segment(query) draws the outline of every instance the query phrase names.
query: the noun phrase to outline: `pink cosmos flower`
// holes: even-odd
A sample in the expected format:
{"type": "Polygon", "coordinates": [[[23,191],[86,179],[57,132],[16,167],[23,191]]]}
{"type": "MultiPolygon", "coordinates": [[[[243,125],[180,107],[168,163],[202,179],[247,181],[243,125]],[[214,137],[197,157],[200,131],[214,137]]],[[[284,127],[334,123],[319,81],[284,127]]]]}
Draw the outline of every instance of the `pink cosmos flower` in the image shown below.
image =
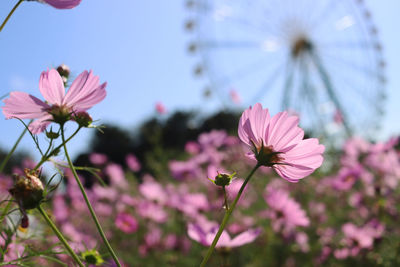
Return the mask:
{"type": "Polygon", "coordinates": [[[123,168],[119,165],[114,163],[109,163],[105,169],[105,173],[109,176],[111,184],[112,185],[121,188],[127,188],[128,185],[123,168]]]}
{"type": "Polygon", "coordinates": [[[108,159],[107,155],[100,153],[91,153],[89,156],[89,158],[90,162],[96,165],[101,165],[106,163],[108,159]]]}
{"type": "Polygon", "coordinates": [[[135,218],[131,215],[127,213],[123,212],[122,212],[118,214],[116,219],[115,222],[116,227],[122,231],[126,233],[133,233],[137,231],[139,225],[135,218]]]}
{"type": "MultiPolygon", "coordinates": [[[[250,229],[241,233],[231,240],[231,238],[227,231],[223,231],[219,240],[215,248],[222,248],[220,247],[230,248],[242,246],[246,244],[251,243],[259,236],[261,232],[261,228],[257,228],[255,229],[250,229]]],[[[196,241],[205,246],[210,246],[215,236],[218,231],[218,225],[210,223],[211,224],[194,224],[190,223],[188,226],[188,234],[190,238],[196,241]]]]}
{"type": "Polygon", "coordinates": [[[255,159],[263,166],[271,167],[283,178],[291,182],[295,182],[311,174],[317,168],[321,166],[323,159],[324,146],[319,144],[318,138],[304,139],[304,131],[298,125],[299,120],[297,116],[289,116],[287,112],[280,112],[271,118],[268,109],[263,109],[261,104],[258,103],[243,112],[239,122],[238,132],[239,138],[254,152],[247,155],[251,158],[255,159]]]}
{"type": "Polygon", "coordinates": [[[342,124],[343,122],[343,116],[341,112],[339,111],[341,110],[336,110],[333,117],[334,122],[338,124],[342,124]]]}
{"type": "Polygon", "coordinates": [[[230,91],[230,95],[232,102],[236,104],[240,104],[241,102],[241,98],[237,92],[237,91],[233,89],[230,91]]]}
{"type": "Polygon", "coordinates": [[[140,171],[141,167],[141,165],[139,161],[136,157],[136,156],[132,154],[128,154],[125,159],[127,165],[132,171],[136,172],[140,171]]]}
{"type": "Polygon", "coordinates": [[[33,134],[37,134],[45,130],[52,120],[53,122],[56,117],[73,115],[87,110],[104,99],[106,95],[105,87],[107,83],[99,84],[99,77],[92,74],[92,72],[84,71],[76,78],[66,94],[62,78],[55,69],[42,72],[39,83],[39,89],[45,99],[45,102],[33,96],[23,92],[11,92],[9,98],[4,100],[5,106],[2,107],[3,113],[7,119],[13,118],[26,119],[37,119],[29,125],[29,129],[33,134]]]}
{"type": "Polygon", "coordinates": [[[149,248],[156,247],[161,242],[162,232],[159,227],[152,227],[149,231],[145,236],[144,238],[146,247],[149,248]]]}
{"type": "Polygon", "coordinates": [[[43,0],[41,1],[39,0],[39,2],[43,2],[42,1],[58,9],[71,9],[79,5],[81,1],[82,0],[43,0]]]}
{"type": "Polygon", "coordinates": [[[142,217],[143,218],[147,218],[154,221],[158,223],[165,223],[168,219],[168,214],[161,205],[155,203],[150,201],[144,200],[143,199],[136,207],[138,215],[142,217]]]}
{"type": "Polygon", "coordinates": [[[359,165],[357,165],[352,168],[344,167],[340,169],[338,174],[334,179],[332,183],[332,186],[336,189],[342,191],[346,191],[350,190],[362,174],[362,167],[361,169],[359,165]]]}
{"type": "Polygon", "coordinates": [[[299,203],[292,199],[286,191],[279,189],[274,190],[273,188],[268,187],[267,192],[264,198],[270,209],[264,213],[272,220],[272,227],[274,231],[278,231],[283,230],[289,232],[299,225],[304,227],[309,226],[310,222],[305,212],[301,207],[299,203]]]}
{"type": "Polygon", "coordinates": [[[200,151],[200,145],[196,142],[192,141],[188,141],[185,146],[185,151],[189,153],[190,154],[195,155],[199,153],[200,151]]]}
{"type": "Polygon", "coordinates": [[[158,102],[155,104],[155,108],[158,114],[162,115],[167,113],[167,111],[163,103],[162,102],[158,102]]]}
{"type": "Polygon", "coordinates": [[[381,238],[385,227],[380,222],[375,219],[373,219],[365,225],[361,227],[358,227],[352,223],[347,223],[342,226],[342,232],[344,233],[344,237],[341,241],[343,248],[337,249],[334,252],[334,256],[338,259],[344,259],[351,256],[354,257],[358,255],[362,249],[372,249],[374,244],[375,239],[381,238]]]}
{"type": "Polygon", "coordinates": [[[143,183],[139,185],[139,192],[147,199],[153,201],[155,201],[162,204],[166,202],[168,198],[168,194],[167,193],[164,189],[162,185],[155,181],[150,175],[146,175],[143,179],[143,183]]]}
{"type": "Polygon", "coordinates": [[[201,171],[198,165],[194,160],[183,161],[179,161],[173,160],[169,162],[169,169],[173,177],[179,180],[183,180],[186,178],[190,178],[197,177],[200,175],[201,171]]]}

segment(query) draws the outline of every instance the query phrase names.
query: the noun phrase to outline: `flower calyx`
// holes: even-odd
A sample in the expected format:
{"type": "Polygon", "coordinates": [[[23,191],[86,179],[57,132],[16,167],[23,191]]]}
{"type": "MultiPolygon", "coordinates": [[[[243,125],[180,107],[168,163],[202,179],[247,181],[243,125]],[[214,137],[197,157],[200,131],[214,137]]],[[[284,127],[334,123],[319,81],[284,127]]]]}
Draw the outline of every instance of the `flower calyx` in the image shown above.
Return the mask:
{"type": "Polygon", "coordinates": [[[50,128],[50,131],[46,131],[46,137],[50,139],[57,139],[60,135],[58,132],[54,132],[53,133],[52,128],[50,128]]]}
{"type": "Polygon", "coordinates": [[[218,173],[213,180],[209,178],[210,181],[214,183],[214,184],[218,186],[222,186],[222,187],[230,185],[236,174],[236,172],[234,172],[231,174],[219,173],[218,171],[218,173]]]}
{"type": "Polygon", "coordinates": [[[93,120],[91,116],[86,112],[84,111],[79,112],[73,113],[72,118],[80,127],[84,127],[86,128],[91,127],[93,120]]]}
{"type": "Polygon", "coordinates": [[[263,141],[260,147],[257,147],[253,142],[255,158],[260,166],[272,167],[274,165],[279,164],[283,164],[281,163],[283,159],[280,155],[284,152],[278,152],[274,151],[272,146],[264,146],[263,141]]]}
{"type": "Polygon", "coordinates": [[[63,106],[53,105],[48,111],[49,114],[52,115],[53,119],[52,121],[61,125],[63,125],[68,121],[71,119],[71,113],[69,109],[65,106],[63,106]]]}

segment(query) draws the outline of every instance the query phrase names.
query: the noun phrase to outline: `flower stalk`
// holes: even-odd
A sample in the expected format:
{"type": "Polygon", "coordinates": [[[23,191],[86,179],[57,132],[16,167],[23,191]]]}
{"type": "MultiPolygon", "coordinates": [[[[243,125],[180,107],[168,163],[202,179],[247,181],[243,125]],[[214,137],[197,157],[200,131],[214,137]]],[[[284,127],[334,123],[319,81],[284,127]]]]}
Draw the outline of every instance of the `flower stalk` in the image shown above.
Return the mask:
{"type": "Polygon", "coordinates": [[[70,168],[83,196],[87,206],[94,221],[100,235],[108,250],[118,267],[121,267],[121,265],[107,238],[101,226],[92,206],[90,202],[83,186],[78,176],[74,166],[70,158],[67,150],[65,137],[64,132],[64,125],[62,124],[60,125],[61,129],[61,132],[62,142],[64,149],[65,155],[67,159],[70,168]]]}
{"type": "Polygon", "coordinates": [[[211,245],[208,250],[206,255],[200,265],[200,267],[204,267],[207,263],[213,252],[222,233],[225,228],[228,221],[232,213],[236,206],[236,205],[240,198],[248,182],[255,172],[261,165],[257,164],[252,170],[246,178],[241,187],[238,193],[231,206],[227,209],[218,231],[211,245]]]}
{"type": "Polygon", "coordinates": [[[47,214],[39,204],[37,208],[45,220],[49,225],[60,241],[64,246],[67,250],[68,252],[75,261],[80,267],[84,267],[85,266],[76,254],[68,243],[64,236],[62,234],[57,227],[49,217],[47,214]]]}
{"type": "Polygon", "coordinates": [[[0,32],[1,32],[8,21],[18,7],[24,0],[19,0],[17,3],[10,12],[7,16],[5,20],[3,22],[0,27],[0,32]]]}
{"type": "MultiPolygon", "coordinates": [[[[2,173],[3,172],[5,167],[12,155],[15,151],[20,142],[27,131],[27,129],[26,127],[19,137],[12,148],[6,156],[2,162],[0,166],[0,173],[2,173]]],[[[7,215],[12,205],[12,198],[10,198],[7,200],[8,202],[2,213],[0,217],[0,224],[2,223],[4,219],[7,215]]]]}

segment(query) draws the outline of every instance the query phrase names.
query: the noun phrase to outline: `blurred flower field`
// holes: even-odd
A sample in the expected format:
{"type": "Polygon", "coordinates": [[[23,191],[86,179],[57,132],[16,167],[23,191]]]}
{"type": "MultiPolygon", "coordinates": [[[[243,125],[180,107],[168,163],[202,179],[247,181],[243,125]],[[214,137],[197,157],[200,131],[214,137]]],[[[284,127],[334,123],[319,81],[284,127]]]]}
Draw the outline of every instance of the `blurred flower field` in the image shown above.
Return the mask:
{"type": "MultiPolygon", "coordinates": [[[[396,218],[398,214],[399,153],[396,149],[397,139],[392,139],[384,143],[372,144],[360,138],[348,139],[341,151],[327,151],[328,163],[310,176],[298,183],[289,183],[281,178],[269,168],[263,167],[255,176],[245,191],[210,262],[210,266],[265,266],[266,261],[270,266],[301,266],[374,265],[393,266],[397,265],[397,243],[399,236],[396,218]]],[[[230,185],[226,187],[228,202],[232,201],[244,181],[243,177],[255,163],[245,156],[245,150],[237,137],[228,135],[224,129],[201,133],[197,139],[187,143],[178,160],[172,159],[163,168],[163,175],[154,176],[141,171],[141,164],[133,154],[127,154],[125,166],[112,162],[104,153],[93,153],[87,156],[90,162],[87,167],[96,169],[96,178],[88,172],[80,172],[81,181],[91,181],[86,191],[111,242],[125,266],[153,266],[159,264],[170,266],[194,266],[199,263],[224,214],[224,199],[220,187],[216,186],[207,178],[216,176],[217,172],[237,173],[230,185]]],[[[57,190],[51,193],[50,202],[45,204],[47,211],[68,239],[73,249],[82,254],[88,251],[98,251],[105,263],[99,265],[112,266],[111,260],[98,237],[98,233],[91,223],[86,206],[70,170],[62,167],[64,163],[54,162],[65,175],[57,190]]],[[[28,213],[29,227],[21,228],[19,211],[14,211],[14,215],[4,219],[2,236],[3,261],[12,263],[55,265],[45,257],[28,257],[37,254],[48,253],[53,257],[72,265],[71,259],[65,254],[54,254],[63,250],[57,239],[36,212],[28,213]]],[[[2,195],[5,199],[12,182],[11,176],[2,175],[2,195]]],[[[21,167],[15,167],[14,173],[22,173],[23,168],[31,168],[36,164],[26,159],[21,167]]]]}

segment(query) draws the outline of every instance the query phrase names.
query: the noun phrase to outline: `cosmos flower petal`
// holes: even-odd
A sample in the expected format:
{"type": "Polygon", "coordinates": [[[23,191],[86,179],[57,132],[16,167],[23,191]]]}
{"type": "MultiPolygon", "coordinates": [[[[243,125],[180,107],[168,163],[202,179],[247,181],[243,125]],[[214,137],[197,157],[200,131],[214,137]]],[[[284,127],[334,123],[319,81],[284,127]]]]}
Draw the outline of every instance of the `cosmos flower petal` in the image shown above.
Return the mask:
{"type": "Polygon", "coordinates": [[[50,5],[58,9],[70,9],[75,7],[80,4],[81,0],[45,0],[43,1],[50,5]]]}
{"type": "Polygon", "coordinates": [[[231,240],[230,245],[232,247],[236,247],[240,246],[253,242],[260,234],[262,230],[260,229],[262,228],[258,228],[254,229],[250,229],[246,231],[241,233],[231,240]]]}
{"type": "Polygon", "coordinates": [[[191,222],[188,226],[188,236],[192,239],[198,242],[203,245],[207,246],[208,245],[205,238],[206,236],[206,234],[201,227],[196,224],[192,224],[191,222]]]}
{"type": "Polygon", "coordinates": [[[39,83],[39,89],[46,101],[52,104],[60,106],[62,105],[63,99],[65,94],[65,90],[63,81],[57,70],[53,69],[50,69],[52,70],[42,72],[39,83]]]}
{"type": "Polygon", "coordinates": [[[253,144],[257,146],[261,146],[261,142],[266,131],[269,123],[270,119],[269,113],[267,109],[263,110],[261,104],[257,104],[252,108],[250,108],[244,111],[239,123],[238,133],[240,138],[243,142],[249,146],[253,147],[253,144]],[[257,124],[261,127],[256,127],[257,124]]]}
{"type": "Polygon", "coordinates": [[[266,144],[273,144],[273,143],[278,136],[279,134],[280,129],[279,126],[284,122],[287,117],[287,112],[279,112],[274,116],[272,117],[267,131],[265,137],[266,144]]]}
{"type": "MultiPolygon", "coordinates": [[[[221,235],[216,245],[217,248],[222,247],[230,247],[231,238],[227,232],[226,230],[222,231],[221,235]]],[[[216,226],[214,229],[206,234],[206,242],[207,246],[210,246],[212,243],[218,231],[218,229],[216,226]]]]}
{"type": "Polygon", "coordinates": [[[2,107],[3,113],[6,119],[14,118],[25,119],[31,119],[43,116],[46,112],[50,105],[48,105],[39,99],[33,96],[23,92],[11,92],[10,97],[4,100],[5,106],[2,107]]]}
{"type": "Polygon", "coordinates": [[[47,114],[43,115],[45,116],[39,118],[31,123],[28,128],[32,133],[33,134],[38,134],[44,131],[49,124],[51,123],[52,117],[51,115],[47,114]]]}
{"type": "Polygon", "coordinates": [[[300,128],[297,126],[299,121],[298,117],[294,116],[290,116],[284,121],[283,121],[279,127],[279,133],[274,136],[276,136],[271,142],[275,144],[274,148],[279,151],[282,151],[283,149],[299,142],[303,139],[304,135],[304,131],[300,128]]]}
{"type": "Polygon", "coordinates": [[[106,83],[99,85],[99,77],[92,74],[92,71],[88,72],[84,71],[75,79],[67,93],[63,102],[64,105],[74,107],[74,111],[84,111],[90,108],[104,99],[106,95],[105,86],[106,88],[106,83]]]}
{"type": "Polygon", "coordinates": [[[265,120],[267,119],[262,108],[261,104],[257,103],[253,107],[249,115],[250,128],[256,139],[257,140],[261,140],[263,136],[262,134],[264,130],[263,126],[265,125],[265,120]]]}
{"type": "Polygon", "coordinates": [[[238,134],[238,135],[242,142],[249,146],[252,146],[251,140],[254,142],[256,139],[252,131],[249,120],[249,113],[251,112],[251,108],[250,108],[246,110],[245,110],[242,115],[239,121],[238,134]]]}
{"type": "Polygon", "coordinates": [[[289,162],[294,165],[302,165],[307,166],[311,168],[316,168],[320,167],[323,161],[322,153],[324,152],[325,148],[324,146],[319,144],[317,138],[312,138],[310,139],[306,139],[299,142],[297,146],[296,146],[291,150],[285,153],[285,161],[289,162]]]}
{"type": "Polygon", "coordinates": [[[279,165],[275,165],[274,168],[275,170],[281,177],[290,182],[298,182],[298,180],[303,178],[311,174],[314,170],[315,169],[299,166],[279,165]]]}

